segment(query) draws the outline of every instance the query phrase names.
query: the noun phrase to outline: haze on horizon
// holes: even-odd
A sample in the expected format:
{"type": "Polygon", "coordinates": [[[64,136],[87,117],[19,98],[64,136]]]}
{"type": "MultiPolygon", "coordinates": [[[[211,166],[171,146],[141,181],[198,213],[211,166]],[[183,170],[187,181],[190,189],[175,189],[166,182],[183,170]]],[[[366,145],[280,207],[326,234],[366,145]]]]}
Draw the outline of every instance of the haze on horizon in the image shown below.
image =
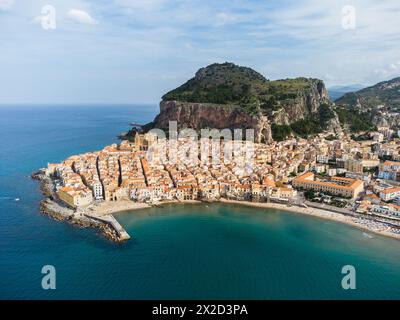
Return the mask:
{"type": "Polygon", "coordinates": [[[232,62],[255,69],[269,79],[276,79],[303,76],[323,79],[328,86],[358,84],[369,85],[400,76],[400,18],[400,2],[392,0],[337,0],[333,1],[305,0],[285,0],[277,2],[270,0],[221,0],[217,1],[205,0],[72,0],[68,1],[54,0],[0,0],[0,104],[21,103],[121,103],[158,102],[163,94],[191,78],[198,69],[215,62],[232,62]],[[42,8],[50,4],[55,10],[56,29],[43,29],[43,17],[42,8]]]}

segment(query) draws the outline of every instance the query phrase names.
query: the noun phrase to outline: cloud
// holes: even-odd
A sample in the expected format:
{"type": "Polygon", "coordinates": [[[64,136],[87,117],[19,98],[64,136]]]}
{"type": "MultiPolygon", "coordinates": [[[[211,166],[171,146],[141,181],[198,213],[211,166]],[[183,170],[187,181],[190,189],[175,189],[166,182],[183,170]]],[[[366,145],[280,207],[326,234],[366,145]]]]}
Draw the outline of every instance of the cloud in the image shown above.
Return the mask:
{"type": "Polygon", "coordinates": [[[171,1],[163,0],[115,0],[115,3],[118,5],[136,10],[158,10],[169,3],[171,1]]]}
{"type": "Polygon", "coordinates": [[[376,75],[385,79],[389,78],[398,77],[400,74],[400,61],[396,61],[398,62],[394,62],[382,68],[375,69],[374,72],[376,75]]]}
{"type": "Polygon", "coordinates": [[[210,63],[229,61],[254,68],[270,79],[303,76],[325,79],[328,86],[361,83],[366,85],[376,83],[400,75],[400,36],[399,1],[379,0],[350,1],[346,0],[327,1],[313,0],[250,1],[246,0],[126,0],[92,1],[82,0],[20,1],[0,0],[0,8],[10,8],[10,3],[15,2],[7,14],[0,10],[1,23],[0,34],[0,63],[4,67],[0,75],[0,85],[4,87],[0,92],[0,102],[14,101],[15,97],[22,97],[27,101],[57,101],[81,98],[85,101],[98,101],[100,96],[106,100],[141,101],[153,101],[166,92],[190,78],[197,69],[210,63]],[[40,25],[41,20],[39,3],[52,3],[57,10],[57,30],[52,36],[26,22],[31,20],[40,25]],[[342,26],[343,15],[342,7],[352,3],[356,10],[356,29],[346,31],[342,26]],[[77,77],[84,79],[93,79],[92,85],[93,91],[83,91],[77,77]],[[81,23],[93,24],[101,22],[96,28],[82,28],[81,23]],[[25,87],[31,88],[31,94],[24,94],[25,87]],[[74,96],[71,92],[78,92],[81,96],[74,96]],[[65,88],[69,88],[69,94],[65,95],[65,88]],[[54,81],[61,77],[64,82],[54,81]],[[13,36],[6,30],[13,30],[13,36]]]}
{"type": "Polygon", "coordinates": [[[35,24],[40,24],[42,23],[42,19],[45,17],[42,16],[37,16],[30,21],[35,24]]]}
{"type": "Polygon", "coordinates": [[[72,9],[68,11],[67,16],[71,19],[83,24],[98,24],[98,21],[93,18],[90,14],[85,11],[76,9],[72,9]]]}
{"type": "Polygon", "coordinates": [[[230,14],[223,12],[221,12],[217,14],[216,19],[217,20],[215,25],[218,27],[232,22],[236,20],[234,16],[230,14]]]}
{"type": "Polygon", "coordinates": [[[14,2],[14,0],[0,0],[0,10],[8,10],[13,6],[14,2]]]}

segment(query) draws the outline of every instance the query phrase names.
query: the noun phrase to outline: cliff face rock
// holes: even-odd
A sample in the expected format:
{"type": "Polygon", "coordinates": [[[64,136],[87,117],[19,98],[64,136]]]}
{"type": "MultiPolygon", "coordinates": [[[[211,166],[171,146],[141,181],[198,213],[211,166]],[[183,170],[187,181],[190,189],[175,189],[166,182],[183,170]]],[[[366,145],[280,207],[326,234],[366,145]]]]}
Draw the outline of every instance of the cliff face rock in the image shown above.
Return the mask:
{"type": "Polygon", "coordinates": [[[154,128],[168,129],[168,121],[177,121],[179,129],[186,128],[200,129],[205,128],[226,129],[255,129],[256,142],[270,142],[278,130],[281,139],[291,134],[305,136],[327,130],[340,131],[340,124],[329,99],[328,93],[323,82],[318,79],[300,78],[271,81],[252,69],[235,65],[231,63],[223,64],[213,64],[198,71],[194,77],[179,87],[165,94],[160,105],[160,113],[153,122],[145,126],[145,131],[154,128]]]}
{"type": "Polygon", "coordinates": [[[338,115],[335,113],[333,118],[332,118],[327,122],[326,126],[326,130],[334,133],[339,136],[340,136],[344,133],[343,132],[339,119],[338,115]]]}
{"type": "Polygon", "coordinates": [[[197,130],[206,128],[215,129],[255,129],[255,138],[257,142],[267,141],[271,141],[272,137],[271,132],[271,128],[267,117],[260,115],[251,115],[240,109],[240,106],[230,105],[226,105],[203,103],[197,103],[173,101],[162,101],[160,104],[160,112],[153,122],[150,127],[159,128],[167,131],[169,127],[169,121],[177,121],[178,129],[191,128],[197,130]]]}
{"type": "Polygon", "coordinates": [[[376,111],[373,116],[372,119],[372,123],[378,127],[382,126],[391,128],[396,129],[400,126],[400,113],[393,112],[389,113],[380,111],[376,111]]]}
{"type": "Polygon", "coordinates": [[[280,104],[281,108],[279,110],[268,112],[271,119],[271,122],[280,125],[288,125],[294,122],[304,118],[308,115],[312,113],[317,113],[321,104],[330,104],[328,93],[323,82],[320,80],[313,80],[310,85],[309,89],[305,91],[299,92],[297,96],[293,99],[285,101],[280,104]]]}

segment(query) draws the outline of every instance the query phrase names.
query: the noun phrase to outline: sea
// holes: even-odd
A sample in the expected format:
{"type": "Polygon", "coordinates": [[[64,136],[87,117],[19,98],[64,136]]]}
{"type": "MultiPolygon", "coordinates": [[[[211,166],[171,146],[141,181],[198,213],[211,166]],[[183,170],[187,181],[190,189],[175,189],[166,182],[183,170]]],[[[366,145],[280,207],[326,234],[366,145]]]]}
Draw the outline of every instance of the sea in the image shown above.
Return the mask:
{"type": "Polygon", "coordinates": [[[132,105],[4,105],[0,107],[0,299],[400,299],[400,241],[372,234],[344,224],[289,212],[227,204],[179,204],[115,214],[116,218],[133,238],[128,242],[117,244],[106,239],[97,230],[79,228],[52,219],[39,211],[39,203],[42,198],[38,183],[30,178],[30,174],[50,162],[58,162],[72,155],[101,149],[106,145],[118,142],[118,134],[128,130],[130,122],[147,123],[159,112],[156,104],[132,105]],[[53,266],[55,271],[55,289],[43,289],[44,266],[53,266]],[[345,285],[349,280],[352,284],[352,289],[345,285]]]}

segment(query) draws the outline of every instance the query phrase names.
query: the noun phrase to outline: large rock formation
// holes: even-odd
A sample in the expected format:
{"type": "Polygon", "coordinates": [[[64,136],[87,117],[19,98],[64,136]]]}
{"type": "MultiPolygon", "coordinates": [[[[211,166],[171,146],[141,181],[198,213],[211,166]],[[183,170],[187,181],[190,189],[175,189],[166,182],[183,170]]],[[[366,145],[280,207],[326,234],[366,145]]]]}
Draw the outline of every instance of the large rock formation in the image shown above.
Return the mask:
{"type": "MultiPolygon", "coordinates": [[[[314,79],[301,79],[308,82],[308,87],[301,91],[298,91],[292,99],[281,101],[278,104],[278,110],[274,111],[275,110],[265,110],[271,119],[273,123],[280,124],[280,125],[287,124],[287,125],[298,120],[303,119],[306,115],[319,112],[319,107],[323,104],[330,104],[328,93],[322,80],[314,79]]],[[[291,81],[289,80],[278,80],[281,81],[291,81]]],[[[273,108],[277,109],[277,107],[273,108]]]]}
{"type": "Polygon", "coordinates": [[[258,142],[265,141],[271,141],[272,137],[271,131],[271,127],[267,118],[261,114],[255,115],[250,114],[241,109],[239,106],[229,105],[190,102],[170,101],[162,101],[160,104],[160,113],[156,117],[153,122],[146,127],[149,128],[159,128],[167,131],[169,127],[169,121],[177,121],[178,129],[191,128],[198,130],[205,128],[216,129],[254,129],[255,133],[255,137],[258,142]]]}
{"type": "MultiPolygon", "coordinates": [[[[215,64],[199,70],[194,77],[178,88],[167,93],[160,104],[160,113],[153,122],[146,125],[143,129],[160,128],[166,130],[170,121],[177,121],[179,129],[184,128],[192,128],[198,130],[203,128],[228,129],[254,129],[257,142],[267,142],[273,139],[272,125],[287,126],[291,134],[298,134],[295,130],[291,132],[291,125],[300,120],[304,120],[306,125],[314,126],[312,133],[328,130],[337,132],[341,130],[337,117],[332,108],[325,85],[321,80],[302,78],[269,81],[252,69],[237,66],[231,63],[215,64]]],[[[297,128],[302,126],[297,124],[297,128]]]]}

